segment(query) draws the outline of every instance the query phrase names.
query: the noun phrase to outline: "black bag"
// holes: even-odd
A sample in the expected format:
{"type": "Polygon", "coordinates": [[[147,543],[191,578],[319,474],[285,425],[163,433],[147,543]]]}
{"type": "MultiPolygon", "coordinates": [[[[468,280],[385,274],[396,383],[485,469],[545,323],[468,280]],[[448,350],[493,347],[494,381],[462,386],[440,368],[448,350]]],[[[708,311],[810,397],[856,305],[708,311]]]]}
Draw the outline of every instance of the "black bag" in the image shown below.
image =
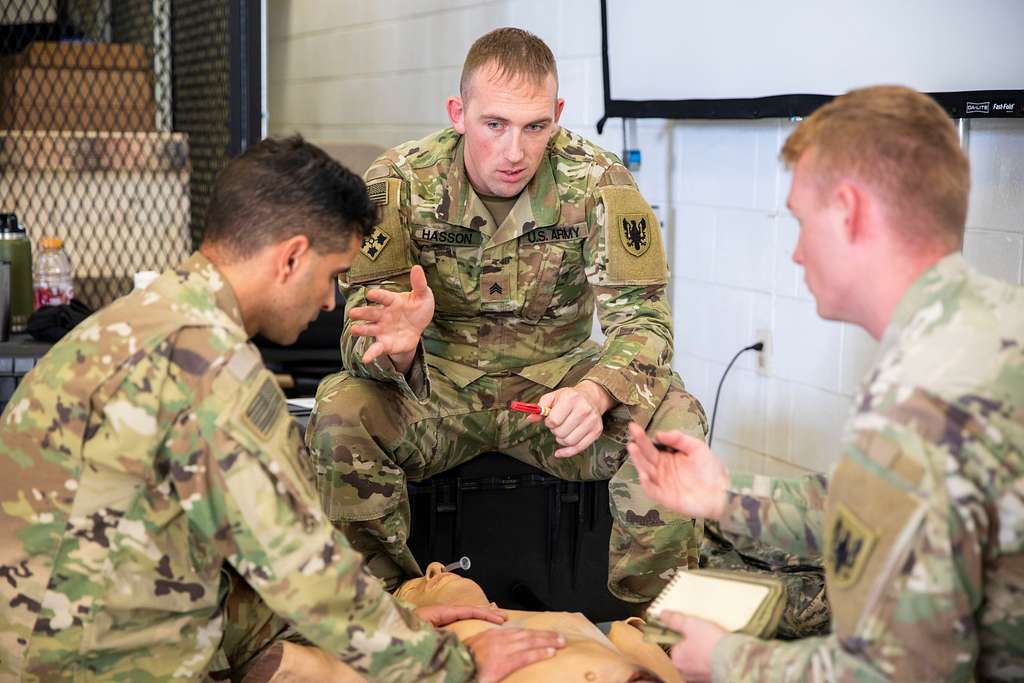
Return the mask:
{"type": "Polygon", "coordinates": [[[58,341],[73,328],[92,314],[92,310],[80,301],[73,298],[70,303],[56,306],[44,306],[34,312],[30,317],[27,324],[27,332],[36,340],[45,342],[54,343],[58,341]]]}

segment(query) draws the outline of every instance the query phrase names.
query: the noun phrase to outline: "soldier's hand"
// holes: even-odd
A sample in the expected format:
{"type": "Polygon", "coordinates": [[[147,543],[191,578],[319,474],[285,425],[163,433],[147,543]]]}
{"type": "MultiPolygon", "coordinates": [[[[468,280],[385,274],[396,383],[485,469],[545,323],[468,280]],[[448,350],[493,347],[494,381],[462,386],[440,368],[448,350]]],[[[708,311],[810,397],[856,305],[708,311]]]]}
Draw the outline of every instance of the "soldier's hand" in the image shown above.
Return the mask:
{"type": "Polygon", "coordinates": [[[422,332],[432,319],[434,308],[434,296],[427,283],[425,274],[421,266],[416,265],[410,271],[411,292],[397,293],[382,289],[369,289],[366,294],[366,299],[374,305],[354,308],[348,314],[350,319],[366,322],[352,326],[351,333],[356,336],[370,336],[376,339],[363,355],[362,360],[366,364],[385,353],[397,357],[407,356],[410,363],[419,342],[422,332]]]}
{"type": "Polygon", "coordinates": [[[562,447],[553,452],[555,457],[568,457],[578,454],[591,445],[603,432],[603,415],[613,401],[602,388],[595,383],[585,380],[575,387],[566,387],[543,395],[538,401],[538,406],[551,409],[546,418],[540,415],[530,415],[527,419],[531,422],[543,421],[553,434],[557,442],[562,447]]]}
{"type": "Polygon", "coordinates": [[[681,633],[684,639],[672,647],[671,658],[674,665],[681,673],[681,677],[689,683],[711,680],[711,655],[714,647],[728,633],[716,624],[699,618],[689,617],[670,611],[663,611],[658,618],[666,626],[681,633]]]}
{"type": "Polygon", "coordinates": [[[719,519],[724,509],[729,478],[728,471],[703,441],[678,431],[656,432],[655,437],[660,444],[671,448],[667,451],[658,451],[638,423],[631,423],[629,427],[631,441],[626,447],[637,469],[641,486],[646,494],[662,505],[686,516],[719,519]]]}
{"type": "Polygon", "coordinates": [[[468,619],[476,619],[486,621],[500,625],[506,621],[506,616],[500,610],[475,606],[457,606],[436,605],[417,608],[415,612],[417,616],[435,627],[442,627],[457,621],[468,619]]]}
{"type": "Polygon", "coordinates": [[[555,632],[527,629],[494,628],[484,631],[464,640],[472,653],[477,666],[477,680],[481,683],[493,683],[528,665],[554,656],[558,649],[564,647],[565,639],[555,632]]]}

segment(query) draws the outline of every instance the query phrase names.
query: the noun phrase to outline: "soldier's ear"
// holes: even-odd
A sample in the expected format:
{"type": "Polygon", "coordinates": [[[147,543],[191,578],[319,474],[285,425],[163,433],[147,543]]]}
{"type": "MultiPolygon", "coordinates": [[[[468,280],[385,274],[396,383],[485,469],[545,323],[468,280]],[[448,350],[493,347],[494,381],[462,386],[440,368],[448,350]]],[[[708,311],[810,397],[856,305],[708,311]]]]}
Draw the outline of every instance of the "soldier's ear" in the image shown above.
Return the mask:
{"type": "Polygon", "coordinates": [[[447,112],[453,128],[460,134],[465,134],[465,110],[464,103],[461,97],[452,96],[447,99],[447,112]]]}
{"type": "Polygon", "coordinates": [[[556,98],[556,106],[554,118],[554,122],[556,125],[559,121],[565,105],[565,102],[563,98],[556,98]]]}
{"type": "Polygon", "coordinates": [[[275,247],[273,262],[275,281],[283,283],[294,277],[300,268],[301,264],[310,251],[310,245],[307,236],[299,234],[280,242],[275,247]]]}

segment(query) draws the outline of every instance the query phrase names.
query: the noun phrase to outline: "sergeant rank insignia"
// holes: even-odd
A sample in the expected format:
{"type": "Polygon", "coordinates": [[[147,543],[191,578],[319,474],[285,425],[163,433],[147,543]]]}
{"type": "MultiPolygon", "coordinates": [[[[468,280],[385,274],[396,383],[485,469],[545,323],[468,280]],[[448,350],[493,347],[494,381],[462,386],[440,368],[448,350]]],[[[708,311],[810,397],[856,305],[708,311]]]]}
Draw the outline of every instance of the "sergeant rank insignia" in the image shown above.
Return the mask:
{"type": "Polygon", "coordinates": [[[378,228],[374,228],[373,232],[368,236],[364,238],[360,251],[372,261],[376,259],[391,239],[389,235],[378,228]]]}
{"type": "Polygon", "coordinates": [[[650,229],[646,214],[627,214],[621,216],[619,235],[627,252],[637,257],[642,256],[650,248],[651,240],[649,233],[650,229]]]}
{"type": "Polygon", "coordinates": [[[837,588],[847,588],[857,582],[868,560],[877,539],[877,534],[857,517],[845,504],[838,503],[829,536],[825,556],[826,567],[831,570],[837,588]]]}

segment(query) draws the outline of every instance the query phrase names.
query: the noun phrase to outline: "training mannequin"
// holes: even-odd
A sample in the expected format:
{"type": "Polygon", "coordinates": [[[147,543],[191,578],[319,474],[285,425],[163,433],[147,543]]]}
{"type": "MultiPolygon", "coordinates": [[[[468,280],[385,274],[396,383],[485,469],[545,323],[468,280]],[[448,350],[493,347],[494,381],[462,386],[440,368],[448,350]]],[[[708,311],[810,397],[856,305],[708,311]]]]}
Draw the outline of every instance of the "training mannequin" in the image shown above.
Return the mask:
{"type": "MultiPolygon", "coordinates": [[[[532,612],[513,610],[503,610],[509,619],[501,626],[480,620],[465,620],[456,622],[444,628],[464,640],[486,629],[512,627],[557,631],[566,638],[567,645],[552,658],[529,666],[504,679],[510,683],[536,683],[553,680],[587,682],[663,681],[667,683],[683,683],[664,652],[657,646],[643,640],[639,627],[643,621],[636,619],[614,623],[608,637],[581,614],[565,612],[532,612]]],[[[417,607],[443,605],[493,606],[477,583],[460,575],[444,571],[442,564],[434,562],[427,566],[426,576],[406,581],[395,593],[396,598],[417,607]]]]}
{"type": "MultiPolygon", "coordinates": [[[[476,619],[457,621],[444,628],[464,640],[490,628],[524,628],[556,631],[566,638],[566,645],[554,657],[527,666],[504,679],[507,683],[540,683],[553,680],[586,683],[684,683],[668,658],[657,645],[644,641],[639,627],[644,623],[636,618],[613,624],[607,636],[581,614],[565,612],[535,612],[503,610],[508,619],[502,626],[476,619]]],[[[326,680],[354,683],[366,680],[340,662],[311,647],[284,642],[281,651],[268,653],[252,670],[261,674],[258,679],[251,675],[245,682],[295,683],[326,680]]],[[[416,608],[440,605],[493,606],[477,583],[458,574],[444,571],[444,566],[436,562],[428,565],[425,576],[407,581],[393,595],[400,600],[416,608]]]]}

